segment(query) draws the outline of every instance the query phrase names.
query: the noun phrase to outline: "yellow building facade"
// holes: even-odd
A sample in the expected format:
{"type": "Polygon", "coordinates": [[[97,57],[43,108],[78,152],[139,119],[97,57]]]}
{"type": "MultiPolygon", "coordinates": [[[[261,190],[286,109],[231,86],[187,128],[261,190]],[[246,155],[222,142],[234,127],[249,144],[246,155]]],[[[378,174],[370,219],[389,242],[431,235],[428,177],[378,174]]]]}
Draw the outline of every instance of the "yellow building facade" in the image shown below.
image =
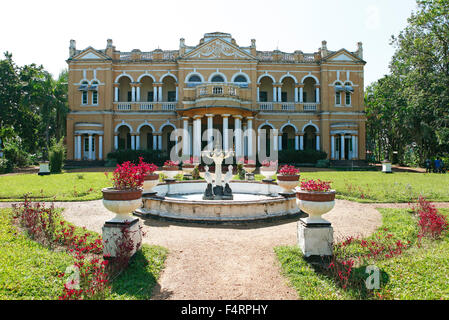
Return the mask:
{"type": "Polygon", "coordinates": [[[70,111],[67,117],[67,159],[72,160],[103,160],[109,152],[119,149],[152,149],[169,151],[174,148],[180,154],[200,157],[201,150],[214,140],[211,129],[215,129],[221,135],[223,148],[235,150],[236,157],[257,155],[264,137],[270,137],[273,150],[301,150],[310,149],[326,151],[329,159],[342,160],[365,159],[364,66],[362,43],[358,43],[355,53],[344,49],[329,51],[325,40],[315,53],[268,51],[257,51],[255,39],[249,46],[239,46],[229,33],[206,33],[196,46],[188,46],[181,37],[178,50],[165,50],[120,52],[116,49],[111,40],[107,40],[106,49],[98,50],[91,47],[77,51],[75,40],[70,41],[68,65],[69,77],[68,98],[70,111]],[[170,139],[172,131],[177,129],[177,142],[170,139]]]}

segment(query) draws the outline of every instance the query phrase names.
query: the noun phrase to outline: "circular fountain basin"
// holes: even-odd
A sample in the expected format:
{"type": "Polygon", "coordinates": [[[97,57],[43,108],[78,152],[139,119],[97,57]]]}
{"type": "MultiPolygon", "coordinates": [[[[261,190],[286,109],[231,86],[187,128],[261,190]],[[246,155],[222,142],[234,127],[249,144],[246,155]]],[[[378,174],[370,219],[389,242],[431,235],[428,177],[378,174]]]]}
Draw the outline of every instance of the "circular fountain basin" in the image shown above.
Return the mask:
{"type": "Polygon", "coordinates": [[[250,221],[298,215],[300,211],[296,203],[296,197],[294,193],[290,195],[278,195],[282,190],[277,184],[247,181],[231,181],[230,184],[233,194],[233,200],[203,200],[203,194],[206,187],[206,182],[202,181],[185,181],[166,184],[168,183],[163,183],[153,187],[153,191],[158,193],[154,195],[142,195],[143,206],[134,213],[144,217],[154,216],[178,220],[214,222],[239,221],[250,221]]]}

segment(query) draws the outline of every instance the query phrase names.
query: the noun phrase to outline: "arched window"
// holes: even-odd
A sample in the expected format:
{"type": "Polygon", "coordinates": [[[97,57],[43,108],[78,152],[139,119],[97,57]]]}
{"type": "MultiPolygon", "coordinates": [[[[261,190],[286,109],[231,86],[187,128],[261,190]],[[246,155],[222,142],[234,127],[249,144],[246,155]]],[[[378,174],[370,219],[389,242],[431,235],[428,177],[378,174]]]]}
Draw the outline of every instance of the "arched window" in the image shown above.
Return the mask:
{"type": "Polygon", "coordinates": [[[212,77],[211,82],[224,82],[224,78],[220,75],[216,75],[212,77]]]}
{"type": "Polygon", "coordinates": [[[92,92],[92,103],[93,105],[97,105],[98,103],[98,82],[96,81],[95,80],[90,88],[90,89],[92,92]]]}
{"type": "Polygon", "coordinates": [[[238,75],[234,80],[234,82],[243,83],[247,83],[247,81],[246,77],[245,77],[242,75],[238,75]]]}
{"type": "Polygon", "coordinates": [[[188,82],[202,82],[201,78],[197,75],[191,75],[188,80],[188,82]]]}

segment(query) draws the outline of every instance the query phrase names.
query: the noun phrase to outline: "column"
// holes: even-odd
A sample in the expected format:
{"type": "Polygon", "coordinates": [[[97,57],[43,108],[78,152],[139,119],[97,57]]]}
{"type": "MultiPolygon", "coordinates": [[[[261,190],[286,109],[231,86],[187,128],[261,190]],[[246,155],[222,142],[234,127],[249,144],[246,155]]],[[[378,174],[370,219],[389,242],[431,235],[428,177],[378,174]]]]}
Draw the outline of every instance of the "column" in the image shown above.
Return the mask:
{"type": "Polygon", "coordinates": [[[119,100],[119,85],[118,83],[114,83],[114,102],[118,102],[119,100]]]}
{"type": "Polygon", "coordinates": [[[299,136],[297,135],[295,135],[295,150],[299,150],[299,136]]]}
{"type": "Polygon", "coordinates": [[[353,159],[357,158],[356,149],[355,139],[355,135],[351,135],[352,151],[351,155],[351,159],[353,159]]]}
{"type": "Polygon", "coordinates": [[[201,157],[201,116],[194,116],[193,133],[193,156],[198,158],[199,160],[201,157]]]}
{"type": "Polygon", "coordinates": [[[92,160],[93,159],[92,150],[93,145],[92,134],[89,134],[88,137],[88,160],[92,160]]]}
{"type": "Polygon", "coordinates": [[[279,140],[278,133],[276,129],[274,129],[273,132],[273,150],[276,151],[280,149],[278,149],[279,147],[279,140]]]}
{"type": "Polygon", "coordinates": [[[158,150],[158,141],[157,136],[154,132],[153,134],[153,150],[158,150]]]}
{"type": "Polygon", "coordinates": [[[282,102],[282,93],[281,95],[282,90],[282,86],[280,84],[278,87],[278,91],[277,100],[278,102],[282,102]]]}
{"type": "Polygon", "coordinates": [[[190,155],[193,155],[193,125],[190,125],[189,123],[188,130],[188,135],[189,139],[188,143],[189,147],[189,151],[188,151],[190,155]]]}
{"type": "Polygon", "coordinates": [[[159,85],[158,90],[158,101],[161,102],[163,101],[163,94],[162,89],[162,85],[163,84],[159,85]]]}
{"type": "Polygon", "coordinates": [[[356,159],[359,159],[358,146],[358,136],[355,136],[355,147],[356,153],[355,151],[356,159]]]}
{"type": "Polygon", "coordinates": [[[103,158],[103,136],[101,135],[99,135],[99,143],[98,150],[99,160],[102,160],[103,158]]]}
{"type": "Polygon", "coordinates": [[[282,150],[282,134],[280,131],[278,134],[278,139],[277,150],[280,151],[282,150]]]}
{"type": "Polygon", "coordinates": [[[340,160],[345,160],[345,137],[343,133],[341,135],[341,149],[340,160]]]}
{"type": "Polygon", "coordinates": [[[303,95],[303,86],[302,84],[299,88],[299,102],[302,103],[304,102],[303,95]]]}
{"type": "Polygon", "coordinates": [[[153,102],[157,102],[158,100],[158,88],[154,83],[153,85],[153,102]]]}
{"type": "Polygon", "coordinates": [[[299,87],[295,86],[294,91],[294,102],[297,103],[298,103],[298,88],[299,87]]]}
{"type": "Polygon", "coordinates": [[[131,87],[132,92],[131,101],[134,102],[136,101],[136,89],[135,85],[132,84],[131,87]]]}
{"type": "Polygon", "coordinates": [[[205,115],[207,118],[207,129],[206,134],[207,138],[208,150],[212,151],[214,148],[214,143],[213,138],[214,140],[213,133],[213,119],[214,115],[212,114],[205,114],[205,115]]]}
{"type": "Polygon", "coordinates": [[[273,84],[273,102],[277,102],[277,89],[273,84]]]}
{"type": "Polygon", "coordinates": [[[175,87],[176,85],[175,90],[175,101],[178,102],[178,94],[179,88],[178,90],[178,85],[176,82],[175,87]]]}
{"type": "MultiPolygon", "coordinates": [[[[158,142],[158,150],[162,150],[162,133],[161,133],[157,136],[158,142]]],[[[170,150],[166,150],[169,152],[170,152],[170,150]]]]}
{"type": "Polygon", "coordinates": [[[137,135],[136,136],[136,148],[134,149],[139,150],[140,148],[140,134],[139,134],[137,135]]]}
{"type": "Polygon", "coordinates": [[[260,100],[259,101],[260,93],[260,84],[257,84],[257,94],[256,101],[259,102],[260,100]]]}
{"type": "Polygon", "coordinates": [[[248,149],[248,157],[252,157],[254,153],[253,148],[253,121],[254,117],[247,117],[247,125],[248,149]]]}
{"type": "Polygon", "coordinates": [[[185,156],[190,156],[190,152],[189,141],[190,140],[189,135],[188,129],[189,127],[189,117],[182,117],[183,123],[183,144],[182,148],[183,150],[182,154],[185,156]]]}
{"type": "Polygon", "coordinates": [[[315,86],[316,94],[316,102],[317,104],[320,103],[320,86],[318,85],[315,86]]]}
{"type": "Polygon", "coordinates": [[[300,150],[304,150],[304,136],[302,133],[300,136],[300,150]]]}
{"type": "Polygon", "coordinates": [[[241,122],[242,116],[238,115],[234,115],[234,123],[235,143],[235,153],[236,159],[240,159],[238,158],[242,156],[243,153],[242,150],[242,124],[241,122]]]}
{"type": "Polygon", "coordinates": [[[319,151],[320,151],[320,137],[318,133],[316,136],[316,150],[319,151]]]}
{"type": "Polygon", "coordinates": [[[335,159],[335,135],[331,135],[331,159],[335,159]]]}
{"type": "Polygon", "coordinates": [[[136,85],[136,101],[139,102],[140,102],[141,98],[141,92],[140,83],[136,85]]]}
{"type": "Polygon", "coordinates": [[[132,134],[131,137],[131,149],[134,150],[135,150],[135,135],[132,134]]]}
{"type": "Polygon", "coordinates": [[[224,114],[222,115],[223,119],[223,141],[222,146],[223,144],[223,150],[225,151],[229,150],[229,144],[228,125],[228,119],[230,115],[228,114],[224,114]]]}
{"type": "Polygon", "coordinates": [[[247,156],[248,154],[248,140],[246,135],[247,135],[247,124],[243,125],[243,156],[247,156]]]}
{"type": "Polygon", "coordinates": [[[82,145],[82,137],[83,136],[79,135],[77,137],[77,159],[81,160],[82,156],[81,157],[82,145]]]}
{"type": "Polygon", "coordinates": [[[118,134],[115,134],[114,137],[114,149],[117,150],[118,150],[118,134]]]}
{"type": "Polygon", "coordinates": [[[74,138],[74,160],[77,160],[78,158],[78,135],[75,135],[74,138]]]}

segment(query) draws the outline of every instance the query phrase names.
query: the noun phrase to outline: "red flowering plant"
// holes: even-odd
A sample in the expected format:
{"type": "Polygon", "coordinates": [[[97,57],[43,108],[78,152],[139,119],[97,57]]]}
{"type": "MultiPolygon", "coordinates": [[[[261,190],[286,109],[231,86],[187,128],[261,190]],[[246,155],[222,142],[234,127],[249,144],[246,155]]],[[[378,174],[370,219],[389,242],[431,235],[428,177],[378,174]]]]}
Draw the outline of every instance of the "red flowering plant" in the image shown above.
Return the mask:
{"type": "Polygon", "coordinates": [[[165,160],[167,161],[165,161],[163,166],[171,166],[169,167],[177,166],[179,165],[179,161],[165,160]]]}
{"type": "Polygon", "coordinates": [[[285,176],[295,176],[299,174],[301,170],[291,165],[285,165],[281,167],[279,171],[279,174],[285,176]]]}
{"type": "Polygon", "coordinates": [[[189,159],[185,160],[184,160],[182,165],[185,166],[190,167],[195,166],[193,165],[199,163],[199,161],[197,157],[190,157],[189,159]]]}
{"type": "Polygon", "coordinates": [[[331,190],[331,181],[322,181],[319,179],[315,180],[311,179],[313,180],[304,180],[300,182],[300,188],[305,191],[323,192],[327,192],[331,190]]]}
{"type": "Polygon", "coordinates": [[[150,164],[143,162],[143,158],[139,156],[139,163],[140,164],[136,165],[129,161],[124,162],[120,166],[119,163],[114,171],[112,180],[113,184],[113,188],[117,190],[134,190],[139,189],[142,187],[145,177],[145,175],[154,172],[157,168],[154,164],[150,164]]]}
{"type": "Polygon", "coordinates": [[[240,163],[244,165],[254,165],[256,164],[255,160],[248,159],[247,157],[243,157],[238,160],[238,163],[240,163]]]}
{"type": "Polygon", "coordinates": [[[270,168],[277,168],[278,164],[278,160],[272,161],[265,160],[261,162],[261,166],[263,167],[270,168]]]}

